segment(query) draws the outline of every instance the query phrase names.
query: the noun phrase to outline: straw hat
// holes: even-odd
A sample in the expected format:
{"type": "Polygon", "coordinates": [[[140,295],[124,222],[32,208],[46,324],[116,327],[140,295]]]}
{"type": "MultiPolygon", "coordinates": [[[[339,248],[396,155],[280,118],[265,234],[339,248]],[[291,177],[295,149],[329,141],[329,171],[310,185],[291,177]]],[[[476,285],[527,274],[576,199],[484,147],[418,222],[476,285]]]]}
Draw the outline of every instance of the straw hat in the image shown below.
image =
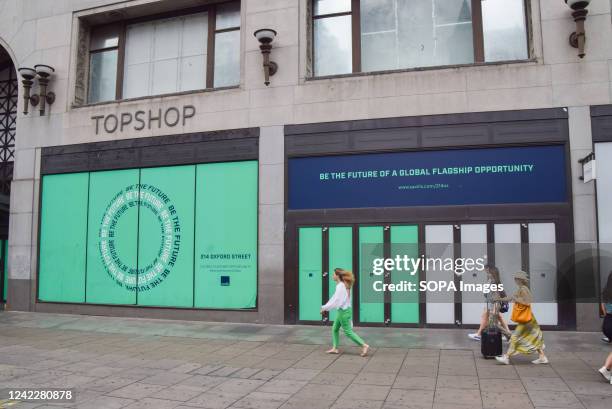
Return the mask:
{"type": "Polygon", "coordinates": [[[529,276],[527,272],[523,271],[519,271],[515,273],[514,274],[514,279],[523,281],[527,283],[529,282],[529,276]]]}

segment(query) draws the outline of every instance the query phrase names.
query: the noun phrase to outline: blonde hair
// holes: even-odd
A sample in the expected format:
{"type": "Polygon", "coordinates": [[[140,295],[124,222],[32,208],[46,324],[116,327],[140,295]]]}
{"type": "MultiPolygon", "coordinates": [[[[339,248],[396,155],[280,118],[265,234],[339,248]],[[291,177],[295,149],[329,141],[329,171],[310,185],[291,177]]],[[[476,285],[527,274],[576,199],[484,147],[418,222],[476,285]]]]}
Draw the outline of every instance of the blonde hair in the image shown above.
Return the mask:
{"type": "Polygon", "coordinates": [[[334,272],[345,285],[348,289],[352,288],[355,282],[355,277],[351,271],[346,270],[339,268],[335,268],[334,272]]]}

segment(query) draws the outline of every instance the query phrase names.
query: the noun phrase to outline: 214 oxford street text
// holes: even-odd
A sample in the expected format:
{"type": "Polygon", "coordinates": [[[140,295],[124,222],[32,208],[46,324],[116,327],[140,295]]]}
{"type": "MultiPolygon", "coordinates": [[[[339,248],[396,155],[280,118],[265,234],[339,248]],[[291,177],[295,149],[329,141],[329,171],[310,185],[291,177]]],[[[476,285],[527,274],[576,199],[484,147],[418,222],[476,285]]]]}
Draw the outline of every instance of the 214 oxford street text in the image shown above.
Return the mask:
{"type": "MultiPolygon", "coordinates": [[[[403,272],[411,276],[415,276],[418,270],[429,271],[451,272],[457,276],[461,276],[467,272],[483,271],[485,267],[486,256],[478,258],[433,258],[422,256],[416,258],[405,255],[398,255],[393,258],[375,258],[372,263],[372,273],[377,276],[382,276],[386,273],[394,271],[403,272]]],[[[382,280],[373,280],[372,289],[376,292],[404,292],[447,291],[478,292],[485,293],[503,291],[503,284],[497,284],[485,283],[479,284],[459,282],[459,287],[453,280],[423,281],[415,282],[403,280],[395,283],[386,283],[382,280]]]]}
{"type": "Polygon", "coordinates": [[[146,111],[142,110],[138,110],[133,113],[129,112],[123,112],[119,114],[95,115],[91,117],[95,125],[95,134],[98,135],[102,130],[106,133],[124,132],[128,130],[141,131],[145,129],[151,129],[155,127],[159,129],[163,126],[168,127],[172,127],[176,126],[180,123],[185,127],[187,120],[195,116],[196,110],[193,105],[185,105],[180,108],[176,107],[169,107],[165,109],[150,109],[146,111]]]}

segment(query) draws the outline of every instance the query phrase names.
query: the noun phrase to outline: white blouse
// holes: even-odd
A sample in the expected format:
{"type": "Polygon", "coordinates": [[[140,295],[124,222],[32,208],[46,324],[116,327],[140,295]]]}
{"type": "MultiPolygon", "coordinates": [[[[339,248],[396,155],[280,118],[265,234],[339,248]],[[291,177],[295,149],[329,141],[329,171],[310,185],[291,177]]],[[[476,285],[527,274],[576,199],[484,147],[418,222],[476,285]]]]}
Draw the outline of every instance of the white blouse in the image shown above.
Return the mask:
{"type": "Polygon", "coordinates": [[[351,300],[349,292],[344,283],[340,282],[336,286],[335,292],[331,299],[324,305],[322,306],[322,310],[327,311],[338,308],[344,310],[351,307],[351,300]]]}

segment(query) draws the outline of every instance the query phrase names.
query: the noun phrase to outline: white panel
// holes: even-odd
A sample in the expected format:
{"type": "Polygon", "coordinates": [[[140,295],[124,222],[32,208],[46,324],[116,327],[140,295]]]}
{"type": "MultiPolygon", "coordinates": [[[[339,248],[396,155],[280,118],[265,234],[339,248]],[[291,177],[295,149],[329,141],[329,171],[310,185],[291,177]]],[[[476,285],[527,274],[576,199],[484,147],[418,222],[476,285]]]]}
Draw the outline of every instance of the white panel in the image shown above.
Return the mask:
{"type": "Polygon", "coordinates": [[[206,87],[206,69],[205,64],[206,56],[193,56],[184,58],[181,60],[180,75],[180,90],[182,91],[186,90],[203,89],[206,87]]]}
{"type": "Polygon", "coordinates": [[[208,17],[207,13],[201,13],[190,16],[187,16],[184,21],[182,41],[182,57],[188,56],[207,54],[208,17]]]}
{"type": "Polygon", "coordinates": [[[522,269],[521,242],[521,229],[520,224],[494,224],[494,231],[495,253],[495,263],[500,272],[501,280],[506,290],[509,294],[516,289],[513,277],[514,273],[522,269]]]}
{"type": "MultiPolygon", "coordinates": [[[[612,159],[612,142],[595,143],[596,172],[597,206],[598,232],[602,254],[609,255],[612,251],[612,159]]],[[[612,257],[605,256],[600,258],[601,262],[600,271],[600,288],[604,288],[609,274],[612,270],[612,257]]]]}
{"type": "MultiPolygon", "coordinates": [[[[454,253],[452,245],[453,241],[453,225],[425,225],[426,258],[452,258],[454,253]]],[[[454,311],[454,292],[439,291],[433,292],[428,291],[426,295],[426,307],[427,323],[453,324],[455,322],[454,311]]],[[[427,281],[452,281],[455,273],[442,271],[435,268],[426,270],[427,281]]]]}
{"type": "Polygon", "coordinates": [[[140,63],[151,62],[151,41],[153,37],[153,23],[145,23],[143,24],[132,25],[127,27],[126,40],[125,63],[127,66],[140,63]]]}
{"type": "Polygon", "coordinates": [[[123,84],[123,98],[130,98],[149,95],[149,85],[150,81],[149,78],[150,63],[145,63],[136,65],[126,66],[123,84]]]}
{"type": "Polygon", "coordinates": [[[597,198],[599,236],[600,243],[612,243],[612,159],[612,142],[595,143],[596,170],[597,198]]]}
{"type": "MultiPolygon", "coordinates": [[[[522,269],[521,240],[521,229],[520,224],[494,224],[494,231],[495,253],[495,263],[500,272],[500,277],[507,295],[511,295],[516,291],[516,287],[513,277],[514,273],[522,269]]],[[[510,315],[511,309],[503,315],[508,322],[510,315]]]]}
{"type": "MultiPolygon", "coordinates": [[[[461,258],[475,260],[479,258],[484,258],[486,265],[487,245],[487,228],[486,224],[465,224],[461,226],[461,258]]],[[[479,324],[481,315],[484,308],[484,295],[470,292],[463,295],[462,312],[462,323],[467,324],[479,324]]],[[[470,272],[465,272],[462,278],[463,283],[487,283],[486,272],[481,269],[470,272]]]]}
{"type": "Polygon", "coordinates": [[[557,285],[557,274],[556,241],[555,227],[554,223],[530,223],[528,226],[529,248],[529,262],[530,288],[533,294],[534,302],[532,305],[532,309],[537,321],[541,324],[548,325],[557,325],[558,321],[558,310],[556,301],[557,285]]]}
{"type": "Polygon", "coordinates": [[[462,324],[480,324],[481,317],[486,308],[486,304],[483,296],[483,302],[479,303],[462,303],[462,324]]]}
{"type": "Polygon", "coordinates": [[[161,20],[155,24],[154,47],[154,59],[155,61],[172,58],[177,58],[179,54],[180,46],[179,40],[182,29],[182,19],[168,19],[166,20],[161,20]]]}
{"type": "Polygon", "coordinates": [[[154,63],[153,72],[152,91],[153,95],[175,92],[177,89],[177,60],[175,59],[159,61],[154,63]]]}

